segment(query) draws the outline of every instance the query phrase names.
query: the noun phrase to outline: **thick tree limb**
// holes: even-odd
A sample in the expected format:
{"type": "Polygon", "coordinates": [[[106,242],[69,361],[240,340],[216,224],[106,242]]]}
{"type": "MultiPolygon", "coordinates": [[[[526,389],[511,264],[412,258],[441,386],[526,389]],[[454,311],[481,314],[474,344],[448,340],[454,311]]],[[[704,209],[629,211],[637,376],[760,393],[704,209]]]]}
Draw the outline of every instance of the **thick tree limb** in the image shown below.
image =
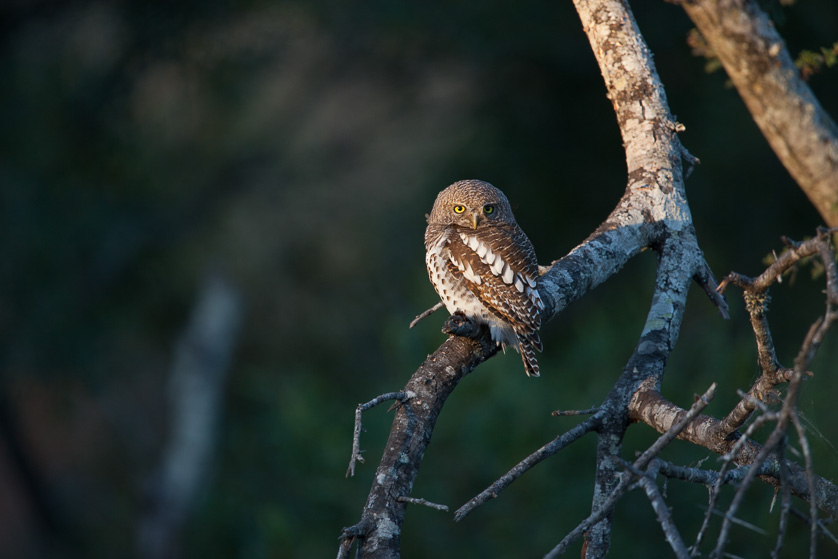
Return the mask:
{"type": "Polygon", "coordinates": [[[479,364],[497,352],[497,347],[486,335],[478,339],[451,337],[418,368],[405,387],[402,393],[411,395],[396,410],[393,426],[359,523],[343,529],[341,552],[348,554],[348,545],[357,538],[359,556],[366,558],[400,557],[401,532],[406,504],[405,497],[409,497],[440,412],[447,398],[461,380],[479,364]]]}
{"type": "MultiPolygon", "coordinates": [[[[652,304],[640,339],[622,374],[601,407],[606,412],[597,450],[597,469],[592,509],[596,511],[606,503],[616,487],[619,473],[616,466],[628,421],[628,406],[631,396],[646,380],[657,385],[662,377],[667,359],[677,340],[689,285],[693,278],[701,278],[706,285],[711,277],[695,236],[683,181],[683,157],[691,165],[693,161],[678,140],[676,133],[684,128],[673,119],[649,51],[628,6],[617,0],[575,0],[575,5],[597,60],[616,114],[626,152],[628,179],[626,195],[604,226],[621,226],[613,220],[624,212],[650,225],[648,246],[655,247],[660,257],[652,304]]],[[[586,557],[601,557],[607,554],[610,543],[610,513],[587,532],[586,557]]],[[[723,299],[714,297],[713,301],[726,315],[727,307],[723,299]]]]}
{"type": "Polygon", "coordinates": [[[838,126],[823,109],[807,84],[801,79],[783,40],[768,17],[754,0],[683,0],[682,6],[719,59],[761,131],[782,163],[807,196],[829,226],[838,226],[838,143],[838,126]]]}

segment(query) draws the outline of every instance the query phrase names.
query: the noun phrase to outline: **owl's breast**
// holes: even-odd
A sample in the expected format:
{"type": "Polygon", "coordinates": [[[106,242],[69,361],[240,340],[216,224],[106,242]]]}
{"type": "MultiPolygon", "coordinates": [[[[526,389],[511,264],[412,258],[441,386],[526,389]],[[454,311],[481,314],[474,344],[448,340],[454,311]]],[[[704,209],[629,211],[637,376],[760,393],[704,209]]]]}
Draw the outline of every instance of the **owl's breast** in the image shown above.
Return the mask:
{"type": "Polygon", "coordinates": [[[427,246],[426,263],[430,280],[441,300],[451,315],[459,311],[479,324],[487,324],[490,328],[492,339],[498,343],[513,345],[517,343],[517,338],[514,331],[510,325],[499,317],[483,304],[477,294],[471,291],[466,276],[471,270],[455,272],[452,270],[450,248],[451,238],[444,233],[427,246]]]}

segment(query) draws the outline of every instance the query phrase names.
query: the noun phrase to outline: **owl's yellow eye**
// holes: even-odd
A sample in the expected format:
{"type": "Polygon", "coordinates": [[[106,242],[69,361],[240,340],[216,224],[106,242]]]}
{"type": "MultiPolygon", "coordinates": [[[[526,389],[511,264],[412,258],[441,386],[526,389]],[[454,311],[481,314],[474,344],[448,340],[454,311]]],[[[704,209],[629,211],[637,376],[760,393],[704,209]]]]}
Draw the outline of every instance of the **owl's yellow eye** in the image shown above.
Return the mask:
{"type": "Polygon", "coordinates": [[[465,206],[461,205],[457,205],[453,207],[455,213],[462,214],[465,210],[465,206]]]}
{"type": "Polygon", "coordinates": [[[485,214],[489,215],[493,213],[495,209],[494,205],[488,204],[484,206],[483,210],[485,214]]]}

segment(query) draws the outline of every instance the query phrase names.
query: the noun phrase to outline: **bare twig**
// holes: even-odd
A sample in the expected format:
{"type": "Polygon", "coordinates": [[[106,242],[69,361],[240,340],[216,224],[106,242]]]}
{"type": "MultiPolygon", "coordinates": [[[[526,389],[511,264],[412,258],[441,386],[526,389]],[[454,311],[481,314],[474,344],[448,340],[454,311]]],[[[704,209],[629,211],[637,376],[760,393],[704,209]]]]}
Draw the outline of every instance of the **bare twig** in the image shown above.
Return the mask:
{"type": "Polygon", "coordinates": [[[788,250],[784,252],[759,276],[752,278],[733,272],[724,278],[717,289],[723,294],[728,284],[732,284],[749,291],[763,293],[781,276],[799,262],[814,255],[819,254],[824,245],[828,240],[829,233],[834,232],[835,229],[821,229],[817,230],[817,236],[799,243],[790,241],[788,250]]]}
{"type": "Polygon", "coordinates": [[[573,443],[584,435],[596,428],[601,418],[601,414],[596,414],[542,447],[527,457],[493,483],[487,488],[458,509],[454,517],[455,521],[460,521],[474,509],[492,499],[497,497],[499,492],[507,487],[535,465],[573,443]]]}
{"type": "MultiPolygon", "coordinates": [[[[753,532],[763,536],[767,536],[768,532],[762,528],[737,517],[732,517],[731,520],[732,523],[745,528],[753,532]]],[[[712,509],[708,510],[709,514],[721,517],[725,517],[725,513],[717,509],[712,509]]],[[[738,557],[736,556],[725,552],[724,557],[738,557]]]]}
{"type": "MultiPolygon", "coordinates": [[[[611,514],[615,505],[630,488],[635,477],[627,474],[623,474],[614,490],[603,504],[569,533],[546,555],[544,559],[560,557],[572,543],[585,534],[589,529],[611,514]]],[[[646,468],[649,464],[666,445],[677,437],[679,432],[683,430],[706,406],[712,399],[715,388],[714,384],[695,402],[688,412],[666,432],[659,437],[654,443],[631,464],[631,469],[640,470],[646,468]]]]}
{"type": "Polygon", "coordinates": [[[707,486],[732,484],[741,482],[748,470],[748,467],[739,467],[727,470],[723,472],[692,467],[688,467],[682,466],[657,458],[658,464],[658,473],[668,478],[693,483],[701,484],[707,486]]]}
{"type": "Polygon", "coordinates": [[[650,476],[644,475],[639,479],[639,484],[644,490],[657,516],[666,538],[676,555],[680,559],[687,559],[691,556],[673,520],[669,509],[655,482],[650,476]]]}
{"type": "MultiPolygon", "coordinates": [[[[804,429],[799,419],[796,408],[794,409],[791,416],[791,420],[797,432],[798,438],[804,457],[805,466],[810,493],[814,494],[815,489],[814,480],[814,474],[810,449],[807,437],[804,429]]],[[[811,559],[816,557],[818,527],[818,519],[817,508],[812,498],[809,503],[810,539],[810,549],[809,554],[811,559]]]]}
{"type": "Polygon", "coordinates": [[[721,317],[726,320],[730,319],[729,306],[722,293],[718,289],[718,285],[709,267],[706,263],[695,275],[695,279],[702,288],[708,297],[718,309],[721,317]]]}
{"type": "Polygon", "coordinates": [[[409,325],[410,330],[419,322],[425,318],[429,316],[444,306],[444,304],[440,301],[430,308],[424,311],[418,315],[413,319],[409,325]]]}
{"type": "Polygon", "coordinates": [[[426,500],[422,498],[416,498],[404,496],[397,497],[397,502],[407,503],[425,506],[431,508],[441,511],[447,512],[450,508],[448,506],[431,502],[426,500]]]}
{"type": "Polygon", "coordinates": [[[556,410],[550,413],[553,416],[560,417],[567,416],[590,415],[597,413],[602,408],[596,407],[592,408],[577,410],[556,410]]]}
{"type": "MultiPolygon", "coordinates": [[[[827,529],[827,523],[834,519],[819,519],[817,523],[819,531],[822,534],[838,546],[838,538],[827,529]]],[[[811,522],[811,518],[808,512],[804,513],[792,506],[790,509],[790,514],[803,521],[808,524],[811,522]]]]}
{"type": "Polygon", "coordinates": [[[785,461],[781,461],[780,466],[780,487],[775,489],[775,500],[778,492],[781,498],[781,502],[780,519],[778,525],[778,532],[775,547],[772,551],[772,559],[779,559],[783,547],[788,527],[788,521],[791,505],[790,493],[788,479],[789,474],[787,465],[785,461]]]}
{"type": "Polygon", "coordinates": [[[345,477],[349,477],[354,476],[356,461],[363,463],[365,462],[360,449],[360,435],[362,431],[362,413],[386,401],[395,400],[402,402],[411,396],[403,392],[390,392],[379,396],[363,404],[358,404],[355,413],[355,421],[354,425],[352,453],[347,471],[345,477]]]}

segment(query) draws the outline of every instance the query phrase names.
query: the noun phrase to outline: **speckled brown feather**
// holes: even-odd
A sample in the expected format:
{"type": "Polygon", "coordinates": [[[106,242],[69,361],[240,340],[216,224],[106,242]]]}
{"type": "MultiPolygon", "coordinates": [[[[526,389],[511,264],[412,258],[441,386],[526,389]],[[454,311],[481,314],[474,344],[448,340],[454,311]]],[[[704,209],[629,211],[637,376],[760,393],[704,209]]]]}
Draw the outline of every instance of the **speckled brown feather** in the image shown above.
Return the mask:
{"type": "MultiPolygon", "coordinates": [[[[473,270],[481,279],[481,283],[477,284],[465,277],[463,279],[480,300],[506,321],[512,324],[517,334],[522,334],[534,341],[538,340],[537,332],[540,327],[540,312],[536,305],[526,294],[510,288],[501,277],[492,272],[489,266],[480,259],[477,253],[465,245],[458,234],[450,243],[449,248],[454,259],[469,262],[473,270]]],[[[475,231],[463,231],[462,235],[473,236],[492,247],[494,252],[517,274],[523,274],[532,278],[538,278],[538,267],[532,247],[528,239],[518,227],[494,227],[475,231]]],[[[453,275],[463,275],[453,262],[448,263],[453,275]]],[[[541,349],[539,340],[537,344],[541,349]]]]}
{"type": "Polygon", "coordinates": [[[425,236],[428,270],[432,283],[450,312],[460,311],[478,321],[494,325],[493,338],[499,343],[515,345],[521,354],[527,375],[538,376],[539,370],[534,351],[541,350],[542,346],[538,333],[543,305],[537,291],[538,265],[532,244],[515,221],[505,196],[491,185],[478,181],[461,181],[440,193],[429,218],[425,236]],[[475,228],[465,219],[451,210],[452,206],[461,204],[473,209],[487,203],[497,204],[499,215],[483,219],[475,228]]]}

